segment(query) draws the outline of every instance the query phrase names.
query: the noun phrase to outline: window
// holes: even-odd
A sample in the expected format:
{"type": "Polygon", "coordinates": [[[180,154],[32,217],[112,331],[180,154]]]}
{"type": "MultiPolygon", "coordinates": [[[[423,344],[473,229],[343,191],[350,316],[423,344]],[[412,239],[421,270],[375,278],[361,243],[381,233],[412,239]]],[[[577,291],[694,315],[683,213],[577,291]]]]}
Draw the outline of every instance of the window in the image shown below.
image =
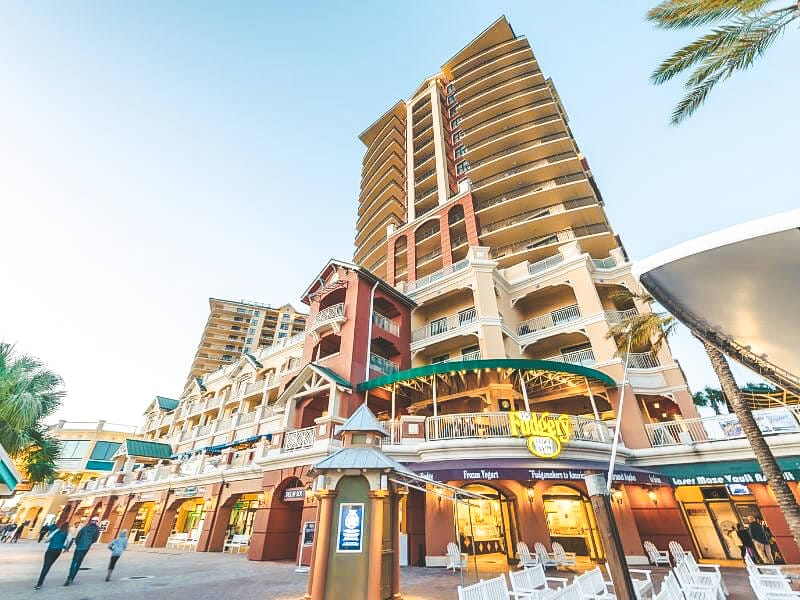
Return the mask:
{"type": "Polygon", "coordinates": [[[432,358],[431,360],[431,364],[446,362],[448,361],[450,357],[448,353],[443,355],[437,356],[432,358]]]}
{"type": "Polygon", "coordinates": [[[463,131],[460,130],[455,132],[452,136],[452,140],[453,144],[457,144],[463,137],[464,135],[463,131]]]}
{"type": "Polygon", "coordinates": [[[234,325],[236,326],[231,326],[231,330],[236,331],[241,331],[241,328],[242,327],[234,325]]]}
{"type": "Polygon", "coordinates": [[[467,161],[463,161],[457,164],[457,175],[460,175],[465,173],[469,171],[470,167],[469,162],[467,161]]]}
{"type": "Polygon", "coordinates": [[[247,311],[243,308],[237,308],[237,313],[244,313],[247,311]]]}
{"type": "Polygon", "coordinates": [[[238,322],[242,322],[244,318],[239,316],[235,316],[237,317],[234,317],[234,321],[238,322]]]}
{"type": "Polygon", "coordinates": [[[460,124],[462,119],[460,118],[462,117],[457,117],[451,121],[451,129],[453,129],[457,128],[460,124]]]}
{"type": "Polygon", "coordinates": [[[453,94],[455,91],[455,87],[454,83],[449,83],[451,84],[448,84],[446,89],[448,94],[453,94]]]}
{"type": "Polygon", "coordinates": [[[246,339],[246,343],[248,344],[251,344],[253,342],[253,338],[249,337],[246,339]]]}
{"type": "Polygon", "coordinates": [[[255,333],[255,328],[249,328],[248,332],[250,335],[254,335],[255,333]]]}
{"type": "Polygon", "coordinates": [[[229,354],[225,354],[222,356],[222,360],[225,361],[230,361],[232,360],[232,356],[229,354]]]}
{"type": "Polygon", "coordinates": [[[64,459],[76,459],[83,458],[87,450],[90,443],[88,440],[64,440],[62,444],[59,458],[64,459]]]}
{"type": "Polygon", "coordinates": [[[252,313],[257,317],[261,315],[259,314],[261,314],[259,310],[256,310],[252,313]]]}
{"type": "Polygon", "coordinates": [[[287,333],[285,332],[279,332],[277,336],[278,340],[279,339],[286,337],[287,333]]]}
{"type": "Polygon", "coordinates": [[[118,442],[98,441],[93,448],[90,459],[95,460],[101,460],[110,461],[117,450],[120,446],[122,444],[118,442]]]}
{"type": "Polygon", "coordinates": [[[286,330],[288,329],[289,325],[288,323],[281,323],[280,328],[281,331],[286,330]]]}
{"type": "Polygon", "coordinates": [[[447,97],[447,103],[450,104],[454,103],[456,99],[454,94],[449,94],[447,97]]]}
{"type": "Polygon", "coordinates": [[[449,116],[451,117],[457,114],[458,105],[457,104],[452,106],[449,109],[449,116]]]}
{"type": "Polygon", "coordinates": [[[252,325],[256,325],[258,321],[257,319],[251,319],[250,324],[252,325]]]}
{"type": "Polygon", "coordinates": [[[463,145],[459,145],[455,150],[455,157],[458,158],[462,156],[467,153],[467,148],[463,145]]]}

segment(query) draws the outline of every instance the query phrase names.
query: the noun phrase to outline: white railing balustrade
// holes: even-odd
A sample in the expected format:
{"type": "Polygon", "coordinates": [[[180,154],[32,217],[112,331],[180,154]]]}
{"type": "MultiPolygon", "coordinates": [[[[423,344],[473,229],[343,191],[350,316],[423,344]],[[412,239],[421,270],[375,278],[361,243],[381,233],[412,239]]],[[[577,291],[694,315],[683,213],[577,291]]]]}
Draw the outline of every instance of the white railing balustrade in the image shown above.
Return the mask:
{"type": "Polygon", "coordinates": [[[402,426],[401,422],[397,421],[383,421],[381,423],[389,434],[389,438],[383,444],[399,444],[401,441],[401,436],[402,426]]]}
{"type": "MultiPolygon", "coordinates": [[[[511,437],[509,422],[509,413],[504,412],[496,413],[469,413],[445,415],[434,417],[428,417],[425,422],[426,441],[433,441],[455,439],[484,438],[500,438],[511,437]]],[[[569,415],[571,426],[571,439],[603,443],[611,443],[608,429],[603,422],[578,416],[569,415]]],[[[559,419],[562,415],[548,415],[548,419],[559,419]]]]}
{"type": "Polygon", "coordinates": [[[524,335],[544,330],[558,326],[562,324],[577,320],[581,318],[581,314],[578,305],[574,304],[563,308],[558,309],[549,313],[532,318],[521,323],[518,328],[518,335],[524,335]]]}
{"type": "Polygon", "coordinates": [[[634,308],[633,309],[623,310],[625,311],[612,310],[608,310],[604,311],[605,317],[608,323],[613,325],[618,324],[630,318],[634,317],[638,315],[638,311],[634,308]]]}
{"type": "Polygon", "coordinates": [[[437,336],[477,321],[477,314],[475,308],[471,308],[453,315],[443,318],[435,320],[423,327],[412,331],[412,342],[416,342],[431,337],[437,336]]]}
{"type": "Polygon", "coordinates": [[[439,280],[452,273],[465,268],[469,265],[469,259],[464,259],[451,265],[446,266],[430,274],[420,278],[413,282],[409,282],[405,288],[405,292],[408,293],[421,289],[439,280]]]}
{"type": "Polygon", "coordinates": [[[480,350],[476,350],[450,358],[443,362],[453,362],[468,361],[481,360],[481,354],[480,350]]]}
{"type": "Polygon", "coordinates": [[[372,320],[373,324],[398,337],[400,328],[397,324],[387,317],[377,312],[372,312],[372,320]]]}
{"type": "MultiPolygon", "coordinates": [[[[656,447],[724,440],[739,439],[746,437],[737,418],[734,414],[705,417],[645,424],[645,427],[651,446],[656,447]]],[[[781,407],[753,411],[753,415],[763,435],[800,432],[800,407],[781,407]]]]}
{"type": "Polygon", "coordinates": [[[257,412],[258,411],[251,411],[253,412],[243,413],[239,415],[238,426],[245,425],[254,422],[257,412]]]}
{"type": "Polygon", "coordinates": [[[197,429],[197,433],[196,437],[202,437],[210,434],[213,427],[213,422],[205,425],[199,426],[197,429]]]}
{"type": "Polygon", "coordinates": [[[228,417],[217,421],[216,425],[215,432],[218,432],[229,429],[232,425],[233,417],[228,417]]]}
{"type": "Polygon", "coordinates": [[[205,409],[206,410],[212,409],[216,407],[220,404],[222,400],[222,396],[216,396],[214,397],[209,399],[206,404],[205,409]]]}
{"type": "Polygon", "coordinates": [[[181,432],[179,437],[179,441],[183,442],[188,440],[192,438],[193,429],[188,429],[181,432]]]}
{"type": "Polygon", "coordinates": [[[647,369],[659,367],[659,360],[651,353],[648,352],[644,353],[628,353],[628,367],[638,369],[647,369]]]}
{"type": "Polygon", "coordinates": [[[323,309],[316,314],[312,322],[312,328],[324,323],[344,317],[344,303],[339,303],[323,309]]]}
{"type": "Polygon", "coordinates": [[[580,365],[587,366],[597,363],[592,348],[587,348],[548,357],[543,360],[580,365]]]}
{"type": "Polygon", "coordinates": [[[249,395],[261,391],[264,387],[266,381],[262,379],[257,381],[248,383],[245,388],[245,395],[249,395]]]}
{"type": "Polygon", "coordinates": [[[617,265],[617,260],[613,257],[610,256],[602,259],[592,259],[593,264],[596,269],[606,270],[615,268],[617,265]]]}
{"type": "Polygon", "coordinates": [[[564,259],[563,255],[558,254],[546,258],[528,265],[528,271],[530,275],[534,275],[543,272],[563,263],[564,259]]]}
{"type": "Polygon", "coordinates": [[[383,374],[391,374],[399,371],[398,365],[388,359],[370,352],[370,368],[383,374]]]}
{"type": "Polygon", "coordinates": [[[316,433],[316,426],[312,426],[306,428],[288,431],[284,435],[282,448],[282,452],[290,452],[310,448],[314,445],[316,433]]]}

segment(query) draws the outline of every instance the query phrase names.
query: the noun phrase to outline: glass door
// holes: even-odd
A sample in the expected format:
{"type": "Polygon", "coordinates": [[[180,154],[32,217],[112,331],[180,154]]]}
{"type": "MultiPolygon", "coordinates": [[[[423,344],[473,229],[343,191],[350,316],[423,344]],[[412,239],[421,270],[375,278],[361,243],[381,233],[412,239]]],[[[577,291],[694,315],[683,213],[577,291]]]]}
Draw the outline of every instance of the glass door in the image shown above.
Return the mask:
{"type": "Polygon", "coordinates": [[[741,558],[741,545],[735,529],[739,522],[738,517],[729,501],[719,501],[715,502],[708,502],[708,507],[709,511],[712,516],[726,555],[727,559],[737,559],[741,558]]]}
{"type": "Polygon", "coordinates": [[[726,559],[726,553],[711,517],[704,502],[686,502],[683,506],[690,529],[694,536],[696,544],[702,558],[713,559],[726,559]]]}

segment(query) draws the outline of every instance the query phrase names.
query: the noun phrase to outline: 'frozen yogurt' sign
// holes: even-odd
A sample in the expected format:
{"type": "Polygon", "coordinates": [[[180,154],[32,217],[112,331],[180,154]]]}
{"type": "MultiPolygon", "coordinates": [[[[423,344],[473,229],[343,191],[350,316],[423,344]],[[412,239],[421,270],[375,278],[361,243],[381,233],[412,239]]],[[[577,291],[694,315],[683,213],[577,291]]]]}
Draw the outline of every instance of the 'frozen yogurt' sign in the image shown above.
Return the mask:
{"type": "Polygon", "coordinates": [[[511,436],[527,438],[527,447],[532,454],[541,458],[555,458],[561,453],[562,445],[569,441],[572,431],[569,415],[553,415],[549,413],[534,413],[519,411],[509,412],[509,424],[511,436]]]}

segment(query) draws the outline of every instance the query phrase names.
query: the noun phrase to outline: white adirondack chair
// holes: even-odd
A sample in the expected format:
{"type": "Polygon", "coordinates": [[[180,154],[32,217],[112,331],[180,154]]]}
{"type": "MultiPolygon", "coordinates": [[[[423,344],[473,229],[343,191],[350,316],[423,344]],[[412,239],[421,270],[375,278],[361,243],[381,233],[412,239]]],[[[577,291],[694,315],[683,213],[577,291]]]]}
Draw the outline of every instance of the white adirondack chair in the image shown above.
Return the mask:
{"type": "Polygon", "coordinates": [[[584,597],[577,583],[574,583],[556,591],[554,596],[549,600],[584,600],[584,597]]]}
{"type": "Polygon", "coordinates": [[[535,556],[531,555],[529,548],[525,542],[521,541],[517,543],[517,551],[521,567],[525,568],[533,566],[539,564],[535,556]]]}
{"type": "Polygon", "coordinates": [[[661,592],[656,596],[656,600],[716,600],[716,592],[715,588],[689,585],[682,588],[674,573],[670,571],[666,576],[662,584],[661,592]]]}
{"type": "Polygon", "coordinates": [[[467,586],[458,586],[458,600],[508,600],[509,594],[508,586],[505,578],[502,574],[495,578],[487,580],[482,580],[478,583],[467,586]]]}
{"type": "Polygon", "coordinates": [[[552,566],[557,566],[557,563],[553,554],[548,552],[542,543],[536,542],[534,545],[534,549],[536,554],[536,558],[539,564],[540,564],[545,568],[552,566]]]}
{"type": "Polygon", "coordinates": [[[459,548],[454,542],[450,542],[447,546],[448,563],[446,568],[455,572],[456,569],[463,569],[467,564],[467,554],[460,552],[459,548]]]}
{"type": "Polygon", "coordinates": [[[673,540],[674,541],[670,541],[668,545],[670,553],[676,566],[682,562],[684,558],[687,553],[678,542],[673,540]]]}
{"type": "Polygon", "coordinates": [[[561,544],[557,542],[553,542],[552,545],[553,555],[558,567],[570,567],[578,565],[575,552],[566,552],[561,544]]]}
{"type": "Polygon", "coordinates": [[[648,541],[644,541],[643,544],[644,548],[651,563],[655,566],[664,565],[668,567],[671,566],[668,550],[658,550],[652,542],[648,541]]]}
{"type": "Polygon", "coordinates": [[[788,583],[785,579],[772,576],[755,576],[748,573],[748,578],[751,586],[758,600],[796,600],[800,599],[800,592],[791,590],[791,588],[787,589],[788,583]],[[779,583],[778,579],[783,579],[779,583]]]}
{"type": "Polygon", "coordinates": [[[585,600],[616,600],[616,596],[611,590],[613,587],[613,583],[605,580],[603,575],[599,567],[594,568],[576,577],[574,583],[577,585],[585,600]]]}
{"type": "Polygon", "coordinates": [[[702,573],[698,571],[693,571],[687,561],[685,560],[674,569],[674,572],[682,589],[696,586],[713,590],[717,600],[725,600],[725,594],[721,586],[718,578],[711,573],[702,573]]]}
{"type": "Polygon", "coordinates": [[[752,559],[749,554],[746,554],[744,559],[746,568],[749,573],[755,575],[767,575],[784,577],[785,575],[779,566],[773,565],[757,565],[752,559]]]}
{"type": "Polygon", "coordinates": [[[728,592],[720,570],[720,565],[708,563],[698,564],[695,559],[693,554],[687,552],[685,556],[685,561],[693,572],[712,575],[715,579],[719,581],[719,586],[726,596],[728,592]]]}
{"type": "Polygon", "coordinates": [[[554,595],[557,589],[561,589],[567,586],[567,579],[558,577],[546,577],[543,566],[537,564],[536,566],[516,571],[509,572],[509,578],[511,582],[512,594],[517,598],[524,598],[532,600],[550,600],[554,595]],[[551,582],[557,584],[558,588],[554,589],[549,586],[551,582]]]}

